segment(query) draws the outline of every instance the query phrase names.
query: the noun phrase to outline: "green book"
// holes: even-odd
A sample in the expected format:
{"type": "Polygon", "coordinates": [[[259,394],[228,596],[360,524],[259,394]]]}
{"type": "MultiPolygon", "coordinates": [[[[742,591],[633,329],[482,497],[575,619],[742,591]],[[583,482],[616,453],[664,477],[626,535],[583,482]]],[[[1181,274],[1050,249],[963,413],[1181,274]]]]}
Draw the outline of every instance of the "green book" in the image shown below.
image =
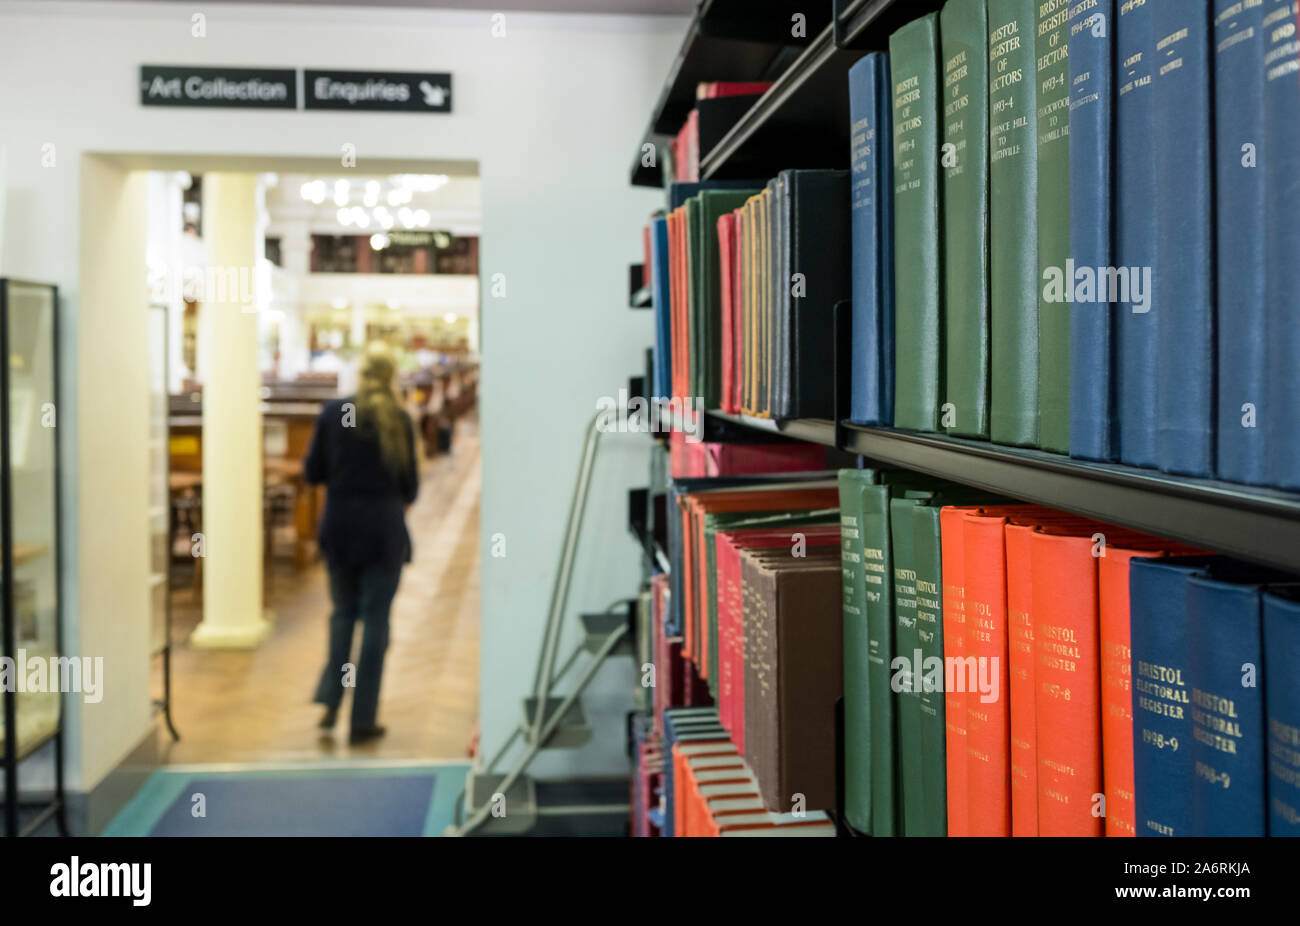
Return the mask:
{"type": "Polygon", "coordinates": [[[917,736],[921,755],[918,788],[923,815],[916,828],[916,834],[923,836],[947,836],[946,743],[944,684],[945,676],[941,668],[937,672],[931,667],[943,665],[942,563],[939,511],[944,504],[962,504],[946,499],[936,499],[930,504],[915,506],[912,511],[912,548],[916,595],[916,636],[923,673],[917,696],[919,730],[917,736]]]}
{"type": "Polygon", "coordinates": [[[1069,305],[1063,302],[1048,302],[1044,297],[1044,282],[1048,268],[1058,268],[1063,274],[1069,254],[1069,101],[1070,79],[1068,53],[1068,0],[1038,0],[1036,17],[1037,155],[1038,179],[1037,206],[1038,274],[1035,288],[1039,295],[1038,440],[1040,448],[1063,453],[1069,450],[1069,390],[1070,386],[1069,305]]]}
{"type": "Polygon", "coordinates": [[[917,595],[913,516],[913,508],[928,501],[932,492],[912,490],[891,500],[892,571],[894,596],[895,648],[890,661],[891,685],[896,696],[898,790],[901,794],[900,835],[924,836],[926,813],[923,796],[920,703],[918,687],[922,679],[914,677],[913,667],[919,658],[920,644],[917,628],[917,595]]]}
{"type": "Polygon", "coordinates": [[[1024,446],[1037,445],[1039,272],[1037,253],[1038,190],[1035,33],[1036,0],[988,0],[990,74],[989,79],[990,183],[990,295],[991,299],[990,436],[994,442],[1024,446]]]}
{"type": "Polygon", "coordinates": [[[990,336],[989,323],[989,186],[988,39],[987,0],[948,0],[939,16],[943,70],[943,135],[941,152],[943,221],[944,345],[946,357],[945,396],[939,423],[950,434],[980,438],[989,437],[988,412],[990,336]]]}
{"type": "Polygon", "coordinates": [[[865,486],[874,484],[880,479],[876,471],[869,469],[843,469],[838,472],[841,536],[841,555],[843,582],[843,679],[844,691],[843,724],[845,816],[849,825],[863,834],[871,831],[871,759],[868,633],[866,622],[866,574],[864,569],[861,490],[865,486]]]}
{"type": "Polygon", "coordinates": [[[937,431],[943,389],[941,243],[939,152],[940,113],[938,15],[931,13],[904,26],[890,36],[889,46],[891,70],[893,127],[895,290],[895,396],[894,425],[904,429],[937,431]]]}
{"type": "Polygon", "coordinates": [[[692,296],[690,326],[692,351],[693,395],[703,396],[707,408],[718,408],[721,403],[721,310],[720,253],[717,232],[718,218],[743,204],[755,190],[705,190],[686,201],[689,230],[692,296]]]}

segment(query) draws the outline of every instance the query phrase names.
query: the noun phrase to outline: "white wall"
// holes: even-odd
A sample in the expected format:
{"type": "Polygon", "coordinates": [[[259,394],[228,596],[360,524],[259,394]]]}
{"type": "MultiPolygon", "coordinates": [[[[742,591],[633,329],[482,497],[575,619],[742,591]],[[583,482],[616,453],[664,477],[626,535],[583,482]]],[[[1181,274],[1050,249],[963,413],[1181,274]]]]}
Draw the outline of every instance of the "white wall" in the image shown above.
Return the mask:
{"type": "MultiPolygon", "coordinates": [[[[0,139],[7,148],[7,197],[0,272],[60,284],[67,357],[75,357],[82,292],[77,263],[83,152],[189,153],[337,157],[344,143],[356,144],[360,173],[368,157],[478,160],[483,187],[482,274],[506,274],[506,299],[483,290],[482,710],[484,747],[493,751],[521,714],[519,701],[528,688],[584,425],[601,397],[641,370],[651,331],[650,315],[626,310],[626,264],[640,261],[640,227],[662,196],[629,188],[626,175],[644,124],[686,24],[682,19],[506,14],[506,37],[493,38],[489,13],[207,6],[207,37],[191,37],[192,4],[0,3],[0,86],[8,87],[0,116],[0,139]],[[444,116],[144,108],[138,104],[138,65],[179,63],[452,71],[455,114],[444,116]],[[489,556],[489,537],[506,534],[507,557],[489,556]],[[56,166],[42,167],[42,145],[54,144],[56,166]]],[[[645,482],[646,438],[610,435],[595,488],[571,598],[573,606],[594,609],[635,591],[638,555],[624,528],[625,488],[645,482]]],[[[85,468],[137,466],[144,455],[104,447],[105,456],[92,461],[78,448],[92,427],[77,410],[77,364],[65,363],[65,489],[68,623],[136,619],[113,611],[143,606],[134,581],[88,583],[114,565],[76,538],[77,493],[98,489],[85,468]],[[93,583],[100,610],[79,612],[93,583]]],[[[631,704],[632,669],[623,660],[603,672],[600,696],[587,700],[603,734],[581,753],[548,758],[540,770],[609,773],[623,769],[621,715],[631,704]]],[[[148,728],[138,705],[119,706],[108,732],[72,743],[72,786],[92,787],[148,728]]],[[[102,633],[81,635],[111,646],[105,625],[102,633]]],[[[81,344],[84,359],[99,345],[81,344]]]]}

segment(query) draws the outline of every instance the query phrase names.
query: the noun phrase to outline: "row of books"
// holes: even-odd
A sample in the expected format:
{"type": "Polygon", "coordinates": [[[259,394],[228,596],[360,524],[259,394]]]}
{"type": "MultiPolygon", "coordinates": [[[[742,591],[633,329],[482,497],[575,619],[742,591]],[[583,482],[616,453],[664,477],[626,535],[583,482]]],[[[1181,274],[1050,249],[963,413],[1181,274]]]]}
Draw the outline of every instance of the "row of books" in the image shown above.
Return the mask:
{"type": "Polygon", "coordinates": [[[667,833],[672,749],[663,719],[680,706],[708,707],[708,743],[720,741],[771,814],[840,810],[847,825],[872,835],[1300,835],[1300,586],[1287,586],[1286,577],[1128,530],[1001,498],[906,471],[858,469],[675,480],[669,490],[671,573],[652,582],[655,687],[650,775],[662,775],[640,792],[667,833]]]}
{"type": "Polygon", "coordinates": [[[1296,0],[1160,0],[1069,3],[1064,0],[949,0],[942,11],[906,24],[890,38],[888,53],[869,53],[850,69],[851,170],[784,170],[776,178],[670,185],[668,212],[651,220],[651,278],[657,315],[655,394],[702,397],[708,407],[769,417],[829,417],[833,412],[833,360],[837,347],[850,357],[852,421],[950,434],[1243,483],[1300,488],[1300,330],[1290,321],[1300,303],[1300,183],[1300,50],[1296,0]],[[852,300],[852,344],[836,345],[832,312],[843,300],[852,300]]]}
{"type": "Polygon", "coordinates": [[[694,182],[699,180],[701,151],[699,101],[738,97],[756,98],[764,93],[771,86],[771,82],[714,81],[699,83],[696,88],[697,107],[691,110],[682,127],[668,145],[671,162],[666,168],[676,181],[694,182]]]}

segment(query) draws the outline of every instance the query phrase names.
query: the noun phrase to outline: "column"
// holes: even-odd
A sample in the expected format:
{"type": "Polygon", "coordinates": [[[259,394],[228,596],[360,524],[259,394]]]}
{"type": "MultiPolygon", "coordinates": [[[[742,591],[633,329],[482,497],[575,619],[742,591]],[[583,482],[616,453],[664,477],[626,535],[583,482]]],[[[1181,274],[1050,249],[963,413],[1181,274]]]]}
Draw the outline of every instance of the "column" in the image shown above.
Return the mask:
{"type": "Polygon", "coordinates": [[[202,419],[204,561],[203,565],[203,618],[191,637],[191,645],[213,648],[252,648],[262,641],[271,625],[264,619],[262,593],[262,504],[263,488],[262,433],[255,270],[257,254],[257,179],[255,174],[211,173],[203,175],[203,227],[208,256],[201,337],[206,343],[207,368],[203,387],[202,419]]]}

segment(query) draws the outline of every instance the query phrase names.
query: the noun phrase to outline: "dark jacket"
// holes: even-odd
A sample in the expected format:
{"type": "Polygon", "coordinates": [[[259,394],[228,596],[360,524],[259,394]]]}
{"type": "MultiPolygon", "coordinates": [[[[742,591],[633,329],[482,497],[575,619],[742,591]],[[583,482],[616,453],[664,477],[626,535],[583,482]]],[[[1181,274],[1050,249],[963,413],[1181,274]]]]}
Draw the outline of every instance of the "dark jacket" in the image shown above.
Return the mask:
{"type": "Polygon", "coordinates": [[[356,419],[354,396],[327,402],[317,420],[310,448],[304,461],[304,478],[308,483],[327,485],[327,496],[319,534],[321,550],[329,566],[361,567],[375,565],[394,569],[411,560],[411,545],[404,518],[404,508],[416,499],[418,484],[413,431],[408,415],[405,419],[409,451],[407,464],[400,473],[394,473],[383,461],[377,434],[356,419]],[[352,403],[348,426],[344,426],[345,403],[352,403]]]}

